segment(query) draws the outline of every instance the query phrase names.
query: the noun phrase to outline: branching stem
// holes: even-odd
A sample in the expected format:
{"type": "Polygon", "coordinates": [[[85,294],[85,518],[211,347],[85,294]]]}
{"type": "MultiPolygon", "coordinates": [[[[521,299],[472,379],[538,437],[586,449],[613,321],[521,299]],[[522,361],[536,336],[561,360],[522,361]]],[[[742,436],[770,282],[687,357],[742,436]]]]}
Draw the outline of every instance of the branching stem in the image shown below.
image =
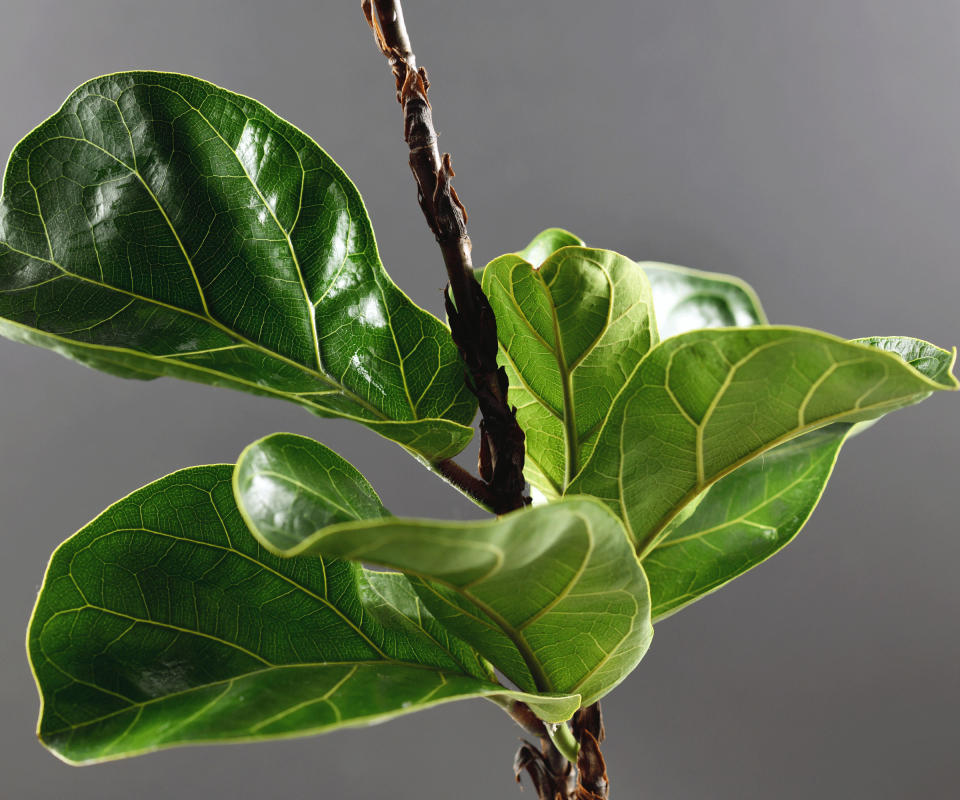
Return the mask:
{"type": "Polygon", "coordinates": [[[417,183],[419,205],[442,253],[450,288],[444,299],[453,338],[465,363],[467,383],[477,397],[481,414],[480,433],[480,481],[450,461],[436,466],[442,474],[475,499],[500,514],[521,508],[531,502],[524,492],[524,434],[517,423],[514,409],[508,404],[508,383],[505,371],[497,365],[496,322],[492,308],[474,276],[471,243],[466,229],[467,213],[450,181],[454,176],[450,154],[439,152],[428,93],[430,83],[425,68],[418,66],[405,26],[402,8],[398,0],[363,0],[362,8],[379,47],[390,63],[404,116],[404,137],[409,149],[409,165],[417,183]]]}
{"type": "MultiPolygon", "coordinates": [[[[445,299],[452,337],[465,363],[467,384],[477,397],[481,415],[479,479],[451,460],[440,461],[433,466],[447,480],[498,515],[529,505],[523,474],[525,450],[524,434],[516,420],[516,410],[508,404],[508,383],[505,370],[497,365],[498,342],[495,315],[474,274],[466,211],[452,185],[454,175],[450,154],[440,152],[427,93],[431,83],[424,68],[417,65],[399,0],[362,0],[362,9],[380,49],[390,63],[404,117],[404,137],[409,149],[409,165],[416,181],[420,208],[440,247],[449,283],[445,299]]],[[[520,749],[513,765],[517,776],[526,771],[534,783],[541,800],[604,800],[608,797],[605,767],[598,746],[603,737],[599,703],[576,712],[572,731],[567,725],[545,726],[525,703],[508,703],[507,712],[528,732],[540,739],[540,749],[527,741],[520,749]],[[577,767],[575,784],[573,766],[577,767]]]]}

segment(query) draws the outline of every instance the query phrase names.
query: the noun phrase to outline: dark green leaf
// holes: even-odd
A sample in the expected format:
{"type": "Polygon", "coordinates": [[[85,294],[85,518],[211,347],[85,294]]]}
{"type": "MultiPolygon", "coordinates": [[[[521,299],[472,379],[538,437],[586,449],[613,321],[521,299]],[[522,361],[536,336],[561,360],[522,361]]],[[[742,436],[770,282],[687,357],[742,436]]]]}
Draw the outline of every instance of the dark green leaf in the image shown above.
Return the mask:
{"type": "Polygon", "coordinates": [[[322,415],[355,419],[431,461],[455,454],[468,443],[475,404],[462,379],[462,367],[445,326],[411,302],[389,279],[380,262],[371,226],[358,192],[344,173],[314,141],[255,101],[187,76],[133,71],[95,79],[74,91],[61,110],[31,133],[15,149],[6,172],[0,212],[0,334],[45,347],[124,378],[173,376],[290,400],[322,415]]]}
{"type": "Polygon", "coordinates": [[[357,564],[320,558],[284,559],[265,553],[246,529],[232,496],[230,465],[189,468],[157,481],[117,503],[56,550],[48,570],[29,630],[29,653],[44,703],[38,732],[45,745],[72,764],[107,760],[180,744],[289,737],[382,720],[454,699],[485,696],[500,702],[523,699],[545,719],[555,722],[569,717],[578,706],[579,697],[538,697],[512,692],[494,683],[474,652],[445,632],[417,601],[401,576],[367,572],[357,564]]]}
{"type": "MultiPolygon", "coordinates": [[[[646,579],[619,520],[591,498],[572,498],[482,522],[446,522],[389,518],[344,523],[320,528],[291,548],[287,534],[277,535],[271,519],[282,513],[292,530],[303,531],[316,516],[308,506],[311,495],[298,495],[294,504],[288,506],[282,479],[253,476],[255,456],[247,449],[236,469],[244,478],[236,482],[238,502],[252,531],[268,549],[290,556],[310,553],[369,562],[398,569],[410,576],[422,601],[448,630],[474,647],[524,691],[578,693],[587,705],[609,691],[635,667],[650,643],[649,596],[646,579]]],[[[289,479],[310,484],[310,463],[301,459],[289,479]]]]}
{"type": "Polygon", "coordinates": [[[304,537],[326,526],[340,522],[389,516],[376,493],[361,473],[334,451],[307,437],[282,433],[269,436],[251,444],[240,457],[234,476],[236,496],[246,498],[251,518],[255,519],[263,535],[275,544],[276,549],[295,548],[304,537]]]}
{"type": "MultiPolygon", "coordinates": [[[[752,328],[692,331],[666,340],[648,354],[613,404],[590,459],[568,491],[600,497],[621,515],[642,557],[657,543],[669,522],[706,487],[756,456],[789,439],[831,423],[865,421],[922,400],[935,390],[958,388],[948,369],[932,380],[895,355],[858,343],[847,342],[822,333],[796,328],[756,327],[752,328]]],[[[940,358],[953,359],[942,351],[940,358]]]]}
{"type": "Polygon", "coordinates": [[[517,255],[506,255],[494,260],[484,269],[483,286],[496,315],[501,359],[510,380],[510,401],[518,408],[518,420],[527,437],[526,477],[545,495],[558,497],[589,456],[601,423],[615,396],[656,339],[650,288],[642,270],[634,262],[609,251],[566,246],[551,255],[537,268],[517,255]]]}

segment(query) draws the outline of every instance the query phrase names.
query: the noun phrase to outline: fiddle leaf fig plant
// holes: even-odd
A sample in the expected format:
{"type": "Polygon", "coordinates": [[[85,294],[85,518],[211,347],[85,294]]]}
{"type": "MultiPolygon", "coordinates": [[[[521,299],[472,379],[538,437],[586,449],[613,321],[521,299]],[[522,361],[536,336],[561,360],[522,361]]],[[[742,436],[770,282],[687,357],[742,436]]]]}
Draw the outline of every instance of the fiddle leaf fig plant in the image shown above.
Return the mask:
{"type": "Polygon", "coordinates": [[[16,148],[5,173],[2,211],[0,331],[10,337],[53,349],[83,363],[122,377],[145,379],[172,376],[289,400],[321,416],[355,419],[431,462],[458,453],[469,441],[476,402],[464,383],[456,348],[441,322],[411,302],[387,275],[380,260],[370,222],[355,186],[313,140],[256,102],[195,79],[173,74],[125,73],[95,79],[74,92],[59,111],[28,135],[16,148]]]}
{"type": "Polygon", "coordinates": [[[397,3],[366,2],[363,10],[395,74],[421,207],[441,249],[450,284],[447,325],[414,304],[386,275],[360,195],[345,174],[313,140],[261,104],[193,77],[133,71],[90,80],[15,148],[6,171],[0,203],[0,332],[125,379],[183,378],[295,402],[319,416],[352,419],[391,440],[496,516],[475,522],[411,519],[392,516],[367,480],[344,458],[313,439],[279,432],[246,446],[235,463],[193,467],[160,479],[119,501],[61,545],[50,562],[29,628],[28,650],[42,700],[39,737],[59,758],[80,765],[178,745],[287,737],[376,722],[456,699],[486,697],[541,741],[521,747],[515,769],[529,773],[541,799],[607,797],[599,702],[637,667],[652,641],[653,625],[755,566],[786,545],[811,516],[844,442],[883,415],[959,385],[952,373],[955,353],[905,336],[847,341],[819,331],[769,324],[753,291],[737,278],[633,259],[591,246],[559,227],[542,232],[525,248],[473,270],[462,205],[451,185],[450,158],[437,152],[425,74],[416,64],[397,3]],[[479,477],[451,460],[469,444],[480,407],[479,477]]]}

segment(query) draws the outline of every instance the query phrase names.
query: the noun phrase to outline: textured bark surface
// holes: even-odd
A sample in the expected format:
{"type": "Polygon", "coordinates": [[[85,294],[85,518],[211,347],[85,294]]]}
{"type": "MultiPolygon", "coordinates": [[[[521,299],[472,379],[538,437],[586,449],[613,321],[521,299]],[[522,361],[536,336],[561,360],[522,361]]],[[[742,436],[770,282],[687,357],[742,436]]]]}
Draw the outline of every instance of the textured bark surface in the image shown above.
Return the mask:
{"type": "MultiPolygon", "coordinates": [[[[523,474],[525,448],[524,435],[516,420],[516,409],[508,405],[508,378],[497,362],[498,341],[495,314],[474,275],[466,211],[450,181],[454,176],[450,154],[440,154],[428,93],[430,82],[425,68],[417,65],[398,0],[362,0],[363,11],[380,49],[390,63],[404,117],[404,137],[409,149],[409,165],[417,183],[418,201],[425,218],[440,247],[449,282],[445,303],[452,335],[465,364],[467,383],[477,397],[481,415],[480,430],[479,479],[449,459],[436,465],[447,479],[499,515],[529,505],[523,474]]],[[[599,743],[605,738],[599,703],[578,711],[573,720],[573,733],[579,744],[576,768],[554,746],[542,721],[525,705],[517,702],[507,711],[526,732],[538,738],[538,744],[525,740],[514,758],[514,774],[519,783],[525,771],[541,800],[607,800],[609,786],[599,743]]]]}
{"type": "Polygon", "coordinates": [[[474,276],[466,211],[451,182],[454,175],[450,154],[439,152],[428,93],[430,82],[425,69],[418,66],[407,33],[400,4],[394,0],[363,0],[362,8],[379,47],[390,63],[404,117],[404,137],[409,149],[409,164],[417,184],[418,202],[440,248],[451,289],[446,294],[446,308],[453,338],[465,363],[467,383],[477,397],[481,414],[480,481],[450,461],[436,465],[446,478],[499,515],[522,507],[530,502],[524,493],[524,435],[507,400],[508,383],[505,371],[497,365],[496,321],[491,307],[474,276]]]}

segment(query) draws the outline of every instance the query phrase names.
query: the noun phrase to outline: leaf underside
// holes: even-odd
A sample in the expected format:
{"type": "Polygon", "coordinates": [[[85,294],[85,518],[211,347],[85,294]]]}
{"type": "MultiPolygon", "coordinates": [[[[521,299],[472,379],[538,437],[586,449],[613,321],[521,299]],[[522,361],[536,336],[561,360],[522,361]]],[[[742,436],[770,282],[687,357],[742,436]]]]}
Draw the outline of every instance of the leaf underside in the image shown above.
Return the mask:
{"type": "MultiPolygon", "coordinates": [[[[483,271],[483,286],[496,315],[501,360],[510,382],[510,399],[527,439],[526,476],[531,483],[547,496],[558,497],[588,458],[605,415],[618,391],[656,339],[651,290],[641,269],[631,260],[612,252],[569,245],[553,252],[537,267],[515,254],[494,259],[483,271]]],[[[540,245],[536,239],[528,249],[536,253],[540,245]]],[[[565,241],[558,234],[549,241],[565,241]]]]}
{"type": "Polygon", "coordinates": [[[715,484],[690,516],[679,525],[672,525],[660,544],[643,561],[651,586],[654,619],[659,620],[712,592],[765,560],[788,544],[801,529],[818,503],[835,464],[840,448],[854,426],[839,424],[813,432],[780,446],[749,462],[715,484]]]}
{"type": "Polygon", "coordinates": [[[267,438],[245,450],[236,468],[235,488],[237,501],[252,532],[268,549],[289,556],[311,554],[362,561],[398,569],[410,576],[421,600],[447,629],[473,647],[524,691],[577,693],[589,704],[620,682],[638,664],[651,639],[648,584],[619,520],[590,498],[571,498],[484,522],[447,522],[384,518],[309,527],[324,516],[324,500],[314,492],[290,491],[290,486],[319,485],[313,477],[325,448],[314,442],[316,458],[287,461],[288,473],[281,474],[274,464],[268,472],[257,472],[264,461],[259,452],[276,452],[289,434],[267,438]],[[291,547],[291,531],[301,532],[300,541],[291,547]],[[278,514],[286,520],[284,530],[273,524],[278,514]]]}
{"type": "MultiPolygon", "coordinates": [[[[742,465],[710,488],[685,518],[677,517],[666,527],[662,542],[642,561],[651,583],[654,619],[660,619],[717,589],[785,547],[805,524],[822,496],[842,445],[870,422],[853,424],[836,423],[793,439],[742,465]]],[[[857,342],[897,355],[928,379],[950,387],[953,355],[925,342],[904,337],[875,337],[857,342]]]]}
{"type": "Polygon", "coordinates": [[[63,759],[76,764],[112,759],[181,744],[289,737],[382,720],[454,699],[485,696],[500,701],[524,699],[544,718],[557,722],[570,716],[579,704],[579,697],[530,696],[498,686],[474,650],[447,633],[430,615],[403,576],[368,571],[356,564],[324,558],[284,559],[265,552],[246,529],[232,496],[230,464],[186,469],[155,482],[115,504],[59,548],[52,558],[29,629],[29,654],[44,703],[38,730],[42,741],[63,759]]]}
{"type": "Polygon", "coordinates": [[[950,371],[954,355],[922,341],[900,337],[872,338],[849,343],[813,330],[770,327],[754,290],[738,278],[655,262],[634,263],[609,252],[587,249],[575,234],[556,228],[544,231],[519,253],[494,260],[483,271],[483,284],[497,313],[502,362],[511,378],[510,398],[527,433],[527,478],[549,500],[563,494],[597,496],[625,521],[649,574],[656,620],[712,591],[776,552],[795,536],[818,502],[843,441],[889,410],[920,401],[934,390],[957,388],[950,371]],[[606,355],[579,396],[573,389],[585,340],[606,355]],[[608,336],[625,297],[642,300],[644,321],[623,326],[619,336],[608,336]],[[592,404],[602,409],[598,421],[579,412],[592,404]]]}
{"type": "Polygon", "coordinates": [[[668,523],[686,504],[721,477],[778,444],[830,423],[866,421],[922,400],[935,390],[956,388],[956,381],[948,372],[938,380],[929,378],[897,356],[867,345],[842,340],[819,332],[785,326],[693,331],[667,339],[643,360],[611,409],[590,460],[573,483],[569,491],[599,497],[622,515],[642,557],[657,543],[668,523]]]}
{"type": "Polygon", "coordinates": [[[56,114],[27,136],[13,151],[5,176],[0,212],[0,334],[48,348],[93,367],[127,378],[178,377],[293,401],[318,414],[355,419],[431,461],[455,454],[468,443],[476,403],[464,383],[462,366],[446,327],[407,298],[385,274],[362,200],[347,176],[313,140],[257,102],[197,79],[168,73],[132,72],[101,77],[79,87],[56,114]]]}

